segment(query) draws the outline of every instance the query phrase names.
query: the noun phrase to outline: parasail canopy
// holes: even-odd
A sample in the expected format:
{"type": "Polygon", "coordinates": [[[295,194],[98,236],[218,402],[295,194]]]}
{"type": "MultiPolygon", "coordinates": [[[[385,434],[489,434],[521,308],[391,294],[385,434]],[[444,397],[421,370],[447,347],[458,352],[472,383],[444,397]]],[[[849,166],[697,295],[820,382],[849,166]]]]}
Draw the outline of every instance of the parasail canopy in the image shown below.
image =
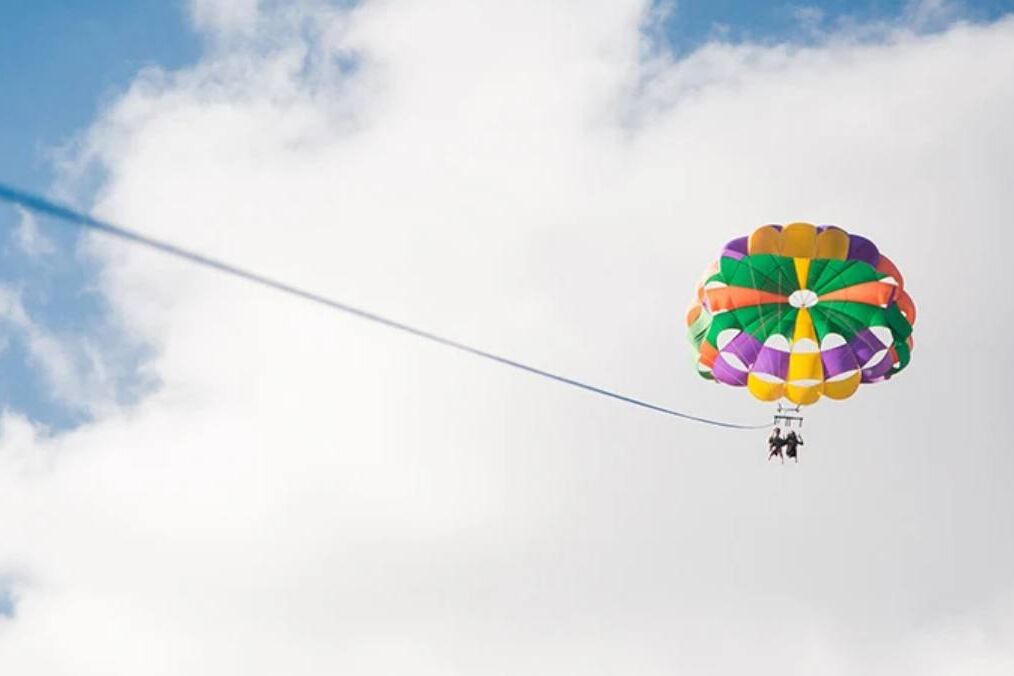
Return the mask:
{"type": "Polygon", "coordinates": [[[784,398],[798,404],[812,404],[823,396],[842,400],[854,394],[862,385],[887,380],[905,368],[910,360],[916,311],[897,266],[868,239],[833,226],[794,223],[786,226],[766,225],[726,244],[718,260],[709,267],[697,287],[696,297],[687,314],[688,335],[695,350],[699,375],[726,385],[745,387],[758,399],[772,401],[784,398]]]}

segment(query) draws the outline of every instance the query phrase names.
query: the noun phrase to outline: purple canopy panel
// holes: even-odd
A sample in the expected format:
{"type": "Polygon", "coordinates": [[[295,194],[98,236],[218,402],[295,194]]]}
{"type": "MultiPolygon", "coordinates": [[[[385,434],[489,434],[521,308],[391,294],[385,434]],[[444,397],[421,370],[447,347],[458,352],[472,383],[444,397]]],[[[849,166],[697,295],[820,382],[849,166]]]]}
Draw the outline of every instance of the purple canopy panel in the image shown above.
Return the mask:
{"type": "Polygon", "coordinates": [[[748,252],[748,238],[744,236],[730,241],[724,247],[721,256],[731,258],[735,260],[740,260],[746,256],[748,252]]]}
{"type": "Polygon", "coordinates": [[[736,386],[743,386],[747,384],[748,373],[737,369],[731,366],[720,354],[715,360],[712,367],[712,373],[716,380],[724,384],[736,386]]]}
{"type": "Polygon", "coordinates": [[[821,357],[825,378],[829,379],[846,372],[859,369],[861,365],[857,360],[855,353],[849,345],[842,345],[822,352],[821,357]]]}
{"type": "Polygon", "coordinates": [[[854,353],[859,367],[868,362],[876,353],[887,348],[875,335],[870,329],[863,329],[854,335],[847,345],[854,353]]]}
{"type": "Polygon", "coordinates": [[[889,355],[886,355],[881,361],[873,366],[862,371],[862,383],[876,382],[884,379],[892,367],[892,361],[889,355]]]}
{"type": "Polygon", "coordinates": [[[875,244],[871,241],[859,235],[849,234],[849,248],[847,257],[851,260],[860,260],[868,263],[875,268],[876,268],[880,260],[880,254],[875,244]]]}
{"type": "Polygon", "coordinates": [[[774,376],[783,380],[786,378],[789,364],[789,353],[766,346],[762,346],[753,365],[751,370],[754,371],[774,376]]]}
{"type": "Polygon", "coordinates": [[[762,343],[750,334],[744,331],[739,334],[728,343],[721,351],[732,354],[739,358],[747,368],[752,367],[762,347],[762,343]]]}

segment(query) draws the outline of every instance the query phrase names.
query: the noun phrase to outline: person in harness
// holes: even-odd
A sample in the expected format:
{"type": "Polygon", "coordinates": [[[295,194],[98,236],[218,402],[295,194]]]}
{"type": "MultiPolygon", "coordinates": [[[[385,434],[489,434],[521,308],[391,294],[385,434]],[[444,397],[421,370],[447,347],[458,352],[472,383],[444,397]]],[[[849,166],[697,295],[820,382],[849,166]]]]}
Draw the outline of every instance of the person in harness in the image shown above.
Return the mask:
{"type": "Polygon", "coordinates": [[[773,457],[779,457],[784,464],[784,458],[782,454],[782,447],[786,444],[786,439],[781,436],[780,428],[775,427],[768,441],[769,443],[769,452],[768,461],[773,457]]]}
{"type": "Polygon", "coordinates": [[[797,434],[794,430],[790,430],[783,441],[786,449],[786,455],[791,459],[798,463],[798,446],[804,445],[801,435],[797,434]]]}

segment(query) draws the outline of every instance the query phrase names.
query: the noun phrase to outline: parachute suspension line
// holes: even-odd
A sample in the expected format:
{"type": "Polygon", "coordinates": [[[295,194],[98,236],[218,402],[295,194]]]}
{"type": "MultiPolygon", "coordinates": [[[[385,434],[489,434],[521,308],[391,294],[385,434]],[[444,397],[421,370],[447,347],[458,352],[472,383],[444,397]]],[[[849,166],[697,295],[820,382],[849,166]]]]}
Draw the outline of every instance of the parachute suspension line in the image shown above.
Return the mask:
{"type": "Polygon", "coordinates": [[[620,401],[660,413],[708,425],[731,429],[749,430],[766,428],[771,425],[743,425],[700,417],[654,404],[534,367],[344,303],[231,264],[95,218],[39,196],[18,190],[0,183],[0,199],[80,228],[93,230],[126,242],[163,253],[261,286],[311,302],[497,363],[620,401]]]}

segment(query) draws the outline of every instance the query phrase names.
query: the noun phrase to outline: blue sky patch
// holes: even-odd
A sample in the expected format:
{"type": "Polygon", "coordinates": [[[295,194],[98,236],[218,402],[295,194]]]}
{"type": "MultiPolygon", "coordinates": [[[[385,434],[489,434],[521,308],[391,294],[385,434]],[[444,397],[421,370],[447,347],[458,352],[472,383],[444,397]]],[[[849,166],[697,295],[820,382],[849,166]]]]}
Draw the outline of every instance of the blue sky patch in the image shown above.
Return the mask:
{"type": "MultiPolygon", "coordinates": [[[[56,180],[54,153],[86,129],[104,105],[123,93],[140,70],[154,66],[172,71],[196,62],[201,57],[202,39],[188,26],[184,3],[161,0],[96,0],[89,2],[14,0],[0,4],[0,43],[5,53],[0,65],[3,92],[0,105],[0,182],[45,195],[56,180]]],[[[17,296],[29,318],[55,336],[103,337],[97,342],[117,368],[117,400],[129,400],[146,388],[133,375],[143,358],[142,350],[108,338],[108,311],[94,285],[95,265],[77,254],[77,232],[38,220],[36,224],[45,241],[41,252],[29,253],[18,239],[22,215],[10,207],[0,205],[0,287],[17,296]]],[[[656,5],[661,17],[658,33],[676,55],[686,54],[708,41],[806,42],[818,30],[827,30],[848,21],[857,23],[894,20],[912,13],[914,4],[907,0],[823,0],[803,3],[759,2],[748,0],[680,0],[656,5]]],[[[71,428],[89,419],[86,409],[63,401],[55,395],[33,358],[23,331],[0,317],[0,408],[17,411],[54,430],[71,428]]],[[[984,22],[1012,10],[1009,1],[979,0],[949,4],[965,18],[984,22]]],[[[355,68],[351,61],[342,67],[355,68]]]]}
{"type": "Polygon", "coordinates": [[[0,579],[0,617],[13,618],[15,611],[15,604],[13,596],[9,586],[5,583],[3,579],[0,579]]]}

